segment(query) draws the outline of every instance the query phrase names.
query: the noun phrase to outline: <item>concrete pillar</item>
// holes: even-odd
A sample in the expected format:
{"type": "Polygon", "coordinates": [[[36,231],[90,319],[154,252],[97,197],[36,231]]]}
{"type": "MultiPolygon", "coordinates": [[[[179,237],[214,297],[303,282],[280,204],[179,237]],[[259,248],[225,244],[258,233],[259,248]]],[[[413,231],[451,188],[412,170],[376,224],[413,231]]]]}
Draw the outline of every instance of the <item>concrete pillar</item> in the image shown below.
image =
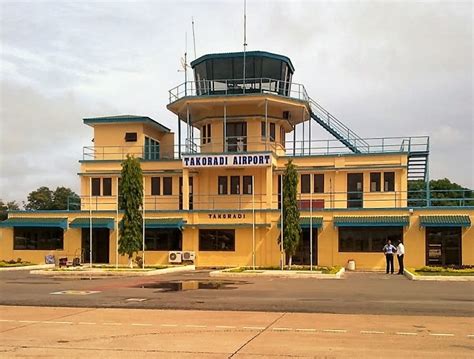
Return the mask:
{"type": "Polygon", "coordinates": [[[189,170],[185,168],[183,168],[183,174],[182,179],[183,177],[182,186],[182,196],[183,210],[189,210],[189,170]]]}

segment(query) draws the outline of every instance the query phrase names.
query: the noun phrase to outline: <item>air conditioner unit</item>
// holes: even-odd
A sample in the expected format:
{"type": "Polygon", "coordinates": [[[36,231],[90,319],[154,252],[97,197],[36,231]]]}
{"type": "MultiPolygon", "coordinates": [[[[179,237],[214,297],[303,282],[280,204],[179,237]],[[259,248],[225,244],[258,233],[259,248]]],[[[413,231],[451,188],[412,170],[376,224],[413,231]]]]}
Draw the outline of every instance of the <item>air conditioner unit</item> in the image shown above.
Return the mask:
{"type": "Polygon", "coordinates": [[[181,263],[182,261],[182,253],[178,251],[170,251],[168,257],[169,264],[170,263],[181,263]]]}
{"type": "Polygon", "coordinates": [[[185,261],[195,261],[195,252],[193,251],[184,251],[182,254],[182,260],[185,261]]]}

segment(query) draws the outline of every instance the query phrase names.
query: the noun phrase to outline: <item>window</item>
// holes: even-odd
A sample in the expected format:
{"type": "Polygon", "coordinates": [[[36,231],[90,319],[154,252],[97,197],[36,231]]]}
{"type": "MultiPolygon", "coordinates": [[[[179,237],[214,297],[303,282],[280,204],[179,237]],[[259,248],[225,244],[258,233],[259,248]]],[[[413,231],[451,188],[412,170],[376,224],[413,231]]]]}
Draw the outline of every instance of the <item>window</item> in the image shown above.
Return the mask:
{"type": "Polygon", "coordinates": [[[92,184],[91,195],[94,196],[100,196],[101,194],[101,189],[100,191],[101,183],[101,179],[99,178],[92,178],[92,184]]]}
{"type": "Polygon", "coordinates": [[[391,240],[394,245],[403,238],[403,227],[339,227],[339,252],[381,252],[387,240],[391,240]]]}
{"type": "Polygon", "coordinates": [[[163,177],[163,195],[172,195],[172,177],[163,177]]]}
{"type": "Polygon", "coordinates": [[[159,142],[149,137],[145,137],[144,158],[146,160],[158,160],[160,156],[160,146],[159,142]]]}
{"type": "Polygon", "coordinates": [[[370,191],[373,192],[380,192],[381,190],[380,181],[381,183],[381,173],[370,173],[370,191]]]}
{"type": "Polygon", "coordinates": [[[231,122],[226,124],[226,136],[227,152],[245,152],[247,149],[247,122],[231,122]]]}
{"type": "Polygon", "coordinates": [[[103,191],[102,195],[105,196],[111,196],[112,194],[112,179],[110,178],[103,178],[102,180],[103,188],[102,192],[103,191]]]}
{"type": "Polygon", "coordinates": [[[261,136],[262,140],[265,140],[266,138],[266,123],[267,122],[263,121],[261,123],[261,136]]]}
{"type": "Polygon", "coordinates": [[[135,132],[127,132],[125,135],[125,141],[128,142],[136,142],[137,140],[137,133],[135,132]]]}
{"type": "Polygon", "coordinates": [[[252,176],[243,176],[243,194],[252,194],[253,190],[252,185],[252,176]]]}
{"type": "Polygon", "coordinates": [[[274,142],[276,138],[276,136],[275,123],[270,123],[270,141],[274,142]]]}
{"type": "Polygon", "coordinates": [[[231,194],[240,194],[240,177],[238,176],[232,176],[230,177],[231,181],[231,194]]]}
{"type": "Polygon", "coordinates": [[[182,232],[178,229],[166,229],[150,228],[145,230],[145,246],[146,250],[153,251],[182,251],[182,232]]]}
{"type": "Polygon", "coordinates": [[[301,193],[310,193],[310,175],[308,174],[302,174],[301,177],[301,193]]]}
{"type": "Polygon", "coordinates": [[[211,124],[207,124],[202,127],[202,144],[210,143],[211,141],[211,124]]]}
{"type": "Polygon", "coordinates": [[[280,126],[280,142],[283,147],[285,147],[285,140],[286,134],[285,130],[283,126],[280,126]]]}
{"type": "Polygon", "coordinates": [[[152,177],[151,180],[151,195],[160,195],[161,193],[161,178],[159,177],[152,177]]]}
{"type": "Polygon", "coordinates": [[[227,177],[225,176],[219,176],[218,179],[218,194],[220,195],[224,195],[228,194],[228,184],[227,177]]]}
{"type": "Polygon", "coordinates": [[[395,189],[395,173],[393,172],[385,172],[384,175],[384,191],[388,192],[396,190],[395,189]]]}
{"type": "Polygon", "coordinates": [[[14,231],[14,250],[63,250],[63,230],[59,228],[28,227],[16,228],[15,226],[14,231]]]}
{"type": "Polygon", "coordinates": [[[199,251],[235,251],[235,230],[231,229],[227,230],[204,230],[200,229],[199,232],[199,251]]]}
{"type": "Polygon", "coordinates": [[[314,177],[314,193],[324,193],[324,174],[315,174],[314,177]]]}

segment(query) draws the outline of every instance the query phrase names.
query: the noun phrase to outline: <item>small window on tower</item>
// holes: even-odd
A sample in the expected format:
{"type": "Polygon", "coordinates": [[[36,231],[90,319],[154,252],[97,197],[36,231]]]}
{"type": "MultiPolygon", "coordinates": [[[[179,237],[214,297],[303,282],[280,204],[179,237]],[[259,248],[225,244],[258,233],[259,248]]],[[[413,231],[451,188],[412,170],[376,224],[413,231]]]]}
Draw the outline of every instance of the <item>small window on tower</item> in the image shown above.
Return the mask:
{"type": "Polygon", "coordinates": [[[137,133],[135,132],[127,132],[125,135],[125,141],[128,142],[136,142],[137,140],[137,133]]]}

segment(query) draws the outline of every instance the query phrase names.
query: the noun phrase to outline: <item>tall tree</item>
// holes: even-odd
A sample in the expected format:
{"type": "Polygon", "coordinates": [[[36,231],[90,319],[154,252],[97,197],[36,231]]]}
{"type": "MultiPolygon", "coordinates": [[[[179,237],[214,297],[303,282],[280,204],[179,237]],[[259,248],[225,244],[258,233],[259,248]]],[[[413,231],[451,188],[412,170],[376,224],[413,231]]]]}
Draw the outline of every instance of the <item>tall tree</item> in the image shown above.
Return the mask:
{"type": "Polygon", "coordinates": [[[63,187],[57,187],[52,196],[53,208],[57,210],[68,209],[73,210],[80,209],[80,197],[73,191],[69,188],[63,187]]]}
{"type": "Polygon", "coordinates": [[[118,250],[121,255],[128,255],[129,267],[133,266],[132,258],[134,253],[138,252],[142,246],[142,229],[143,221],[141,207],[143,203],[143,176],[139,160],[127,154],[127,158],[122,163],[121,179],[120,190],[121,204],[124,210],[123,225],[120,229],[120,233],[119,246],[118,250]]]}
{"type": "Polygon", "coordinates": [[[54,191],[43,185],[36,190],[29,193],[27,200],[28,201],[25,205],[25,209],[30,210],[57,210],[76,209],[80,209],[80,197],[73,191],[69,188],[63,187],[57,187],[54,191]]]}
{"type": "Polygon", "coordinates": [[[283,223],[284,227],[283,234],[283,247],[288,258],[289,269],[291,269],[292,263],[292,258],[295,253],[300,241],[301,229],[299,221],[300,214],[297,201],[297,194],[298,176],[295,165],[293,164],[292,160],[289,160],[285,168],[283,183],[283,223]]]}
{"type": "Polygon", "coordinates": [[[47,186],[41,186],[37,190],[30,192],[27,198],[28,203],[24,207],[28,210],[49,210],[53,209],[53,192],[47,186]]]}
{"type": "Polygon", "coordinates": [[[16,201],[2,202],[4,201],[0,199],[0,221],[2,221],[8,218],[8,214],[7,211],[12,210],[18,210],[20,209],[18,203],[17,205],[16,201]]]}
{"type": "MultiPolygon", "coordinates": [[[[435,180],[429,181],[430,193],[430,206],[463,206],[467,205],[471,206],[474,205],[474,194],[472,190],[463,187],[456,183],[452,182],[446,178],[435,180]]],[[[408,202],[409,206],[417,206],[421,207],[427,205],[426,196],[426,182],[422,181],[410,181],[408,184],[408,202]]]]}

